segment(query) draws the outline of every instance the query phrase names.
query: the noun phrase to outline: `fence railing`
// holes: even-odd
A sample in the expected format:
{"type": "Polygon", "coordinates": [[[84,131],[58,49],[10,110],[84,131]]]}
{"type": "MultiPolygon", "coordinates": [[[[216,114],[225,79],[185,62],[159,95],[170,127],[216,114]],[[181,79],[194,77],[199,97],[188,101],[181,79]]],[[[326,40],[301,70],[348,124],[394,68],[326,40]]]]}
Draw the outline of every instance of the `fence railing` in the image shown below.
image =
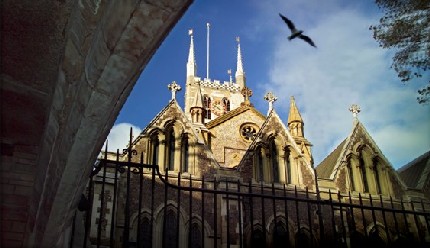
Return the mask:
{"type": "Polygon", "coordinates": [[[141,162],[132,162],[131,156],[139,156],[134,151],[125,150],[126,161],[121,161],[118,151],[116,160],[109,160],[106,156],[98,161],[90,178],[86,196],[90,203],[84,220],[74,220],[84,222],[85,229],[82,244],[77,244],[72,236],[71,246],[82,247],[367,247],[430,247],[430,203],[423,201],[408,201],[380,195],[376,196],[357,194],[344,195],[337,192],[316,192],[292,185],[245,182],[233,176],[212,176],[197,178],[192,175],[167,171],[161,172],[158,166],[145,164],[141,162]]]}

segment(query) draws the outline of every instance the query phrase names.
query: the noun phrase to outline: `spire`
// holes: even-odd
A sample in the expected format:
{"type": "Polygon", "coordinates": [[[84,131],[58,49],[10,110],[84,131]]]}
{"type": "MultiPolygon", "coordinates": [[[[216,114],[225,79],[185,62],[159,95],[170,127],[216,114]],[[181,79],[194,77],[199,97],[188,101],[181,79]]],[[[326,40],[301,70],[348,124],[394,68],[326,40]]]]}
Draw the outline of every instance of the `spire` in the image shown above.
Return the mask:
{"type": "Polygon", "coordinates": [[[240,43],[240,38],[238,37],[236,37],[237,44],[237,69],[235,75],[236,79],[236,83],[240,85],[242,89],[244,87],[245,87],[246,80],[245,73],[243,69],[243,65],[241,52],[240,43]]]}
{"type": "Polygon", "coordinates": [[[196,65],[194,51],[193,32],[193,31],[191,28],[188,33],[190,36],[190,44],[188,60],[187,65],[187,77],[190,76],[196,76],[196,65]]]}
{"type": "Polygon", "coordinates": [[[290,107],[288,119],[288,126],[293,136],[295,136],[304,137],[304,133],[303,129],[304,123],[299,111],[295,103],[295,100],[293,96],[291,96],[290,105],[290,107]]]}

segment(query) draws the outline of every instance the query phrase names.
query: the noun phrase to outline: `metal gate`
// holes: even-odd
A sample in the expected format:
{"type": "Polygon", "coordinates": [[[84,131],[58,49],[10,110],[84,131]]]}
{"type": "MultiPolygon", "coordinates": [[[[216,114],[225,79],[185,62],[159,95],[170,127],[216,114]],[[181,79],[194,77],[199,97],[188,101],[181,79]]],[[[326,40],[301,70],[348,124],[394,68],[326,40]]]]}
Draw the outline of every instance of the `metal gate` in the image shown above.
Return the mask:
{"type": "Polygon", "coordinates": [[[422,201],[406,201],[380,195],[376,197],[370,195],[354,194],[343,195],[337,192],[312,191],[292,185],[245,182],[226,173],[216,174],[201,178],[197,178],[192,175],[165,170],[161,172],[159,166],[143,164],[143,155],[129,148],[124,150],[121,155],[118,151],[111,159],[106,151],[103,158],[98,160],[91,175],[86,194],[89,204],[84,220],[74,220],[84,222],[85,229],[82,244],[77,244],[73,236],[71,242],[73,247],[241,247],[403,247],[429,247],[430,243],[429,225],[430,217],[430,203],[422,201]]]}

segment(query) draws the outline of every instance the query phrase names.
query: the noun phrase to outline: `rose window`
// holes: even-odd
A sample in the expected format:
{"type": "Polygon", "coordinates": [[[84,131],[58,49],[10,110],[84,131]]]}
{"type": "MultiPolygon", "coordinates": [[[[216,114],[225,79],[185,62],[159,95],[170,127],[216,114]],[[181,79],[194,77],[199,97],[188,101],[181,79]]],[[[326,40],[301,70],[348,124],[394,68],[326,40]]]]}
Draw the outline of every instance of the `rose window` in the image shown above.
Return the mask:
{"type": "Polygon", "coordinates": [[[257,128],[255,126],[247,124],[247,125],[242,126],[241,131],[241,135],[244,139],[248,141],[252,141],[255,136],[257,132],[257,128]]]}

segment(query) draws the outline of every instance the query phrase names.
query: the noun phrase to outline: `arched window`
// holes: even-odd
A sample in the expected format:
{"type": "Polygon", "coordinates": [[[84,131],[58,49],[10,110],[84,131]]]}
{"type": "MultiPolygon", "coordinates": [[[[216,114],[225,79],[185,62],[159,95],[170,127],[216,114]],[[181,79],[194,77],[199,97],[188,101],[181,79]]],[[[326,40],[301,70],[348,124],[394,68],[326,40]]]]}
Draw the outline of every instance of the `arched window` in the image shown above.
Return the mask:
{"type": "Polygon", "coordinates": [[[137,247],[141,248],[152,247],[151,231],[152,227],[150,220],[146,217],[144,217],[140,224],[140,228],[139,243],[138,241],[139,246],[137,247]]]}
{"type": "Polygon", "coordinates": [[[209,96],[205,95],[204,95],[203,99],[203,103],[205,111],[205,118],[207,119],[211,119],[211,100],[209,96]]]}
{"type": "Polygon", "coordinates": [[[174,170],[174,163],[175,155],[174,157],[175,151],[175,135],[173,127],[171,127],[168,132],[168,170],[174,170]]]}
{"type": "Polygon", "coordinates": [[[288,246],[288,242],[287,244],[288,238],[288,234],[285,225],[280,220],[275,226],[273,232],[273,248],[289,247],[288,246]]]}
{"type": "Polygon", "coordinates": [[[360,150],[359,155],[359,166],[362,178],[363,188],[363,192],[367,192],[369,191],[367,178],[366,167],[364,161],[363,154],[363,150],[360,150]]]}
{"type": "Polygon", "coordinates": [[[313,247],[311,237],[309,230],[305,229],[306,228],[301,228],[297,233],[295,243],[296,241],[296,245],[295,247],[305,248],[309,247],[313,247]]]}
{"type": "Polygon", "coordinates": [[[164,236],[163,239],[163,247],[166,248],[175,248],[178,246],[176,246],[178,242],[177,230],[177,221],[178,221],[175,213],[171,210],[170,210],[166,212],[165,221],[165,228],[163,231],[164,236]]]}
{"type": "Polygon", "coordinates": [[[379,167],[378,162],[378,158],[376,157],[375,156],[372,160],[373,166],[375,177],[375,182],[376,186],[377,194],[382,194],[382,191],[380,181],[379,167]]]}
{"type": "Polygon", "coordinates": [[[291,153],[289,147],[285,147],[285,155],[284,159],[285,165],[285,169],[286,177],[285,175],[286,184],[288,184],[292,183],[291,178],[291,166],[290,155],[291,153]]]}
{"type": "Polygon", "coordinates": [[[259,229],[254,229],[253,234],[253,236],[251,238],[251,247],[253,248],[257,248],[266,247],[265,243],[265,239],[263,231],[259,229]]]}
{"type": "Polygon", "coordinates": [[[262,148],[261,146],[257,146],[257,147],[255,150],[255,167],[254,174],[255,172],[254,179],[257,181],[262,181],[264,180],[263,171],[263,161],[262,148]]]}
{"type": "Polygon", "coordinates": [[[157,165],[158,163],[159,148],[159,144],[158,133],[153,133],[155,134],[152,134],[150,139],[151,149],[151,157],[150,161],[152,164],[153,165],[157,165]]]}
{"type": "Polygon", "coordinates": [[[386,247],[386,238],[385,231],[379,226],[374,226],[369,233],[368,237],[369,239],[369,244],[371,244],[371,247],[376,247],[381,248],[386,247]]]}
{"type": "Polygon", "coordinates": [[[223,103],[225,107],[226,112],[227,111],[230,111],[230,101],[226,98],[224,96],[223,101],[223,103]]]}
{"type": "Polygon", "coordinates": [[[200,227],[199,224],[195,223],[194,222],[191,226],[191,235],[190,245],[189,247],[197,248],[201,248],[203,245],[202,236],[202,232],[200,227]]]}
{"type": "Polygon", "coordinates": [[[182,138],[181,147],[181,171],[184,172],[188,172],[189,169],[188,164],[189,149],[188,136],[187,134],[184,134],[182,138]]]}
{"type": "Polygon", "coordinates": [[[355,191],[354,181],[353,176],[353,171],[351,163],[349,162],[347,165],[348,174],[349,174],[350,187],[350,191],[355,191]]]}
{"type": "Polygon", "coordinates": [[[270,154],[272,170],[272,181],[276,183],[279,182],[279,169],[278,156],[275,141],[274,139],[271,139],[269,145],[270,154]]]}

